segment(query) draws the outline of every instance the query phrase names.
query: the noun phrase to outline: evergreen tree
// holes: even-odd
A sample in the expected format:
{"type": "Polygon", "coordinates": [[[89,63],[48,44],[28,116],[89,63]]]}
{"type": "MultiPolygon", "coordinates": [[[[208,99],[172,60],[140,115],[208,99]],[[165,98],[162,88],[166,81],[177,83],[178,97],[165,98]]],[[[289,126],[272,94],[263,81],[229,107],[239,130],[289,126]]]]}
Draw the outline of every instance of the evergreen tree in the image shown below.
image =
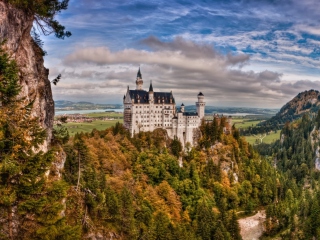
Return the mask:
{"type": "Polygon", "coordinates": [[[212,239],[212,235],[215,228],[216,223],[215,225],[216,218],[211,208],[205,199],[203,199],[198,202],[196,211],[197,231],[196,231],[198,236],[202,239],[204,240],[208,240],[212,239]]]}
{"type": "Polygon", "coordinates": [[[151,240],[173,240],[172,227],[172,226],[168,217],[164,212],[161,211],[156,214],[152,223],[150,237],[151,240]]]}
{"type": "Polygon", "coordinates": [[[235,240],[241,240],[242,238],[240,234],[240,228],[236,214],[236,212],[234,211],[232,211],[228,229],[232,239],[235,240]]]}
{"type": "Polygon", "coordinates": [[[178,136],[174,136],[174,140],[173,138],[171,145],[172,154],[177,157],[179,157],[180,153],[182,150],[182,145],[178,138],[176,137],[178,136]]]}

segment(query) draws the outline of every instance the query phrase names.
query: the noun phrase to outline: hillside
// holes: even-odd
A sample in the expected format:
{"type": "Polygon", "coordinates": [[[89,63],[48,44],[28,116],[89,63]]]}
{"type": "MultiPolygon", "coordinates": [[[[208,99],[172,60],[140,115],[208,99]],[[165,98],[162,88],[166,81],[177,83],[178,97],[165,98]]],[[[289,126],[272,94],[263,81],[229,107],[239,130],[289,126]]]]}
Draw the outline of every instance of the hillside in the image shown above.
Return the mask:
{"type": "Polygon", "coordinates": [[[290,101],[284,105],[276,115],[270,119],[266,121],[259,124],[261,126],[271,126],[276,127],[283,126],[284,123],[288,121],[292,121],[296,119],[301,118],[303,114],[308,113],[317,113],[320,107],[319,108],[320,102],[320,95],[319,91],[314,90],[310,90],[308,91],[302,92],[300,93],[290,101]]]}
{"type": "Polygon", "coordinates": [[[296,120],[291,123],[287,122],[281,132],[281,139],[270,145],[262,144],[257,146],[257,150],[263,155],[270,159],[277,171],[282,173],[287,177],[290,184],[290,191],[283,191],[282,197],[285,201],[272,206],[268,206],[266,210],[267,219],[266,222],[266,231],[265,235],[272,236],[281,236],[281,239],[319,239],[320,235],[320,188],[319,183],[320,177],[320,173],[318,168],[320,135],[319,129],[320,125],[320,112],[315,116],[304,115],[301,119],[296,120]]]}
{"type": "Polygon", "coordinates": [[[200,129],[201,133],[196,147],[187,146],[186,151],[182,151],[181,144],[177,139],[172,140],[168,139],[165,131],[159,129],[153,132],[142,132],[131,138],[121,124],[103,131],[95,131],[85,134],[78,134],[64,146],[67,157],[65,165],[64,179],[69,184],[69,190],[66,202],[66,214],[67,222],[70,226],[78,227],[83,238],[102,236],[113,236],[119,239],[226,239],[241,239],[236,212],[252,213],[256,209],[272,203],[277,199],[281,199],[280,189],[286,191],[289,185],[285,179],[280,180],[281,174],[277,173],[268,161],[261,159],[244,138],[240,138],[237,130],[233,128],[233,134],[224,134],[221,126],[213,123],[203,123],[200,129]],[[80,160],[81,172],[78,168],[80,160]],[[272,183],[278,182],[277,187],[272,183]]]}

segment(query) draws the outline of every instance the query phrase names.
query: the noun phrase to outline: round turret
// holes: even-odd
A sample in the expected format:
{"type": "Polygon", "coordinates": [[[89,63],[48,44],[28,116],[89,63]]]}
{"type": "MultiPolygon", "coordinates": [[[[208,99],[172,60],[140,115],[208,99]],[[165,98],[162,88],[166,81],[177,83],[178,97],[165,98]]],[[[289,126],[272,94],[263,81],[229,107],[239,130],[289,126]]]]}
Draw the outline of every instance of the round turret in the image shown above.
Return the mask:
{"type": "Polygon", "coordinates": [[[184,104],[182,102],[180,110],[182,112],[184,112],[184,104]]]}
{"type": "Polygon", "coordinates": [[[199,92],[198,96],[197,94],[198,100],[198,102],[204,102],[204,96],[202,92],[199,92]]]}

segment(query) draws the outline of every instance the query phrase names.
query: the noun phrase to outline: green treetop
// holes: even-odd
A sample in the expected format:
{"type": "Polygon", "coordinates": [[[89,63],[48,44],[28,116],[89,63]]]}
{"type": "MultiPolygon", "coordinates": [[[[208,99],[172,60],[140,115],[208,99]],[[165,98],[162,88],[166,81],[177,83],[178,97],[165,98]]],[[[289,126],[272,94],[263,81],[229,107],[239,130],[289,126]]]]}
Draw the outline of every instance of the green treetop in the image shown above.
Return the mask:
{"type": "Polygon", "coordinates": [[[56,37],[63,39],[71,36],[71,32],[65,31],[65,27],[58,22],[55,18],[57,14],[58,14],[63,10],[67,10],[69,0],[4,0],[7,2],[23,10],[29,14],[34,15],[34,19],[38,26],[41,30],[44,35],[48,35],[54,33],[56,37]]]}

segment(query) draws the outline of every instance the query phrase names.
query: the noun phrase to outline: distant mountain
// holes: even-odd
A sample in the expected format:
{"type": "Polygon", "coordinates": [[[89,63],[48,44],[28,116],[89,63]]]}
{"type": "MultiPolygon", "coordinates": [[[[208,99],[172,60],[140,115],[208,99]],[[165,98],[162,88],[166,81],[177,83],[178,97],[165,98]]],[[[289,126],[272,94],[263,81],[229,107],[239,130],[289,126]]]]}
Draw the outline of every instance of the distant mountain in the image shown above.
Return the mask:
{"type": "Polygon", "coordinates": [[[103,109],[117,109],[122,108],[122,105],[120,104],[96,104],[89,102],[82,101],[80,102],[75,102],[63,100],[58,100],[56,101],[55,102],[55,110],[84,110],[103,109]]]}
{"type": "Polygon", "coordinates": [[[292,121],[296,119],[300,118],[306,113],[317,113],[320,108],[320,95],[319,91],[315,90],[311,89],[313,90],[305,91],[300,93],[290,101],[283,106],[277,114],[273,117],[259,124],[261,126],[265,126],[278,127],[278,128],[288,121],[292,121]]]}
{"type": "MultiPolygon", "coordinates": [[[[275,115],[279,110],[280,109],[275,109],[257,108],[237,107],[222,107],[210,106],[206,106],[205,111],[206,114],[212,114],[216,113],[221,114],[221,113],[228,114],[242,114],[251,115],[249,114],[256,115],[263,115],[264,117],[268,116],[270,117],[275,115]]],[[[196,106],[194,105],[189,105],[191,106],[186,106],[185,109],[187,111],[196,111],[196,106]]]]}

